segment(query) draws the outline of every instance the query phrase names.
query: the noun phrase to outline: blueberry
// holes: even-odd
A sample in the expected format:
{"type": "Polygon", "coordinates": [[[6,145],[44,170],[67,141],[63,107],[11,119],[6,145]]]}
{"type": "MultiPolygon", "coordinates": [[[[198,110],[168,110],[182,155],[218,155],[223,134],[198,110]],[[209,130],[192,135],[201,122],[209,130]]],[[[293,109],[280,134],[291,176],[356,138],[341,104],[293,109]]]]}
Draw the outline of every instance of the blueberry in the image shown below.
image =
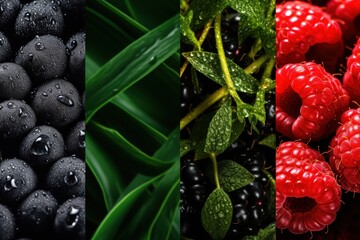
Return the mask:
{"type": "Polygon", "coordinates": [[[13,215],[11,211],[5,206],[0,204],[0,240],[12,240],[14,236],[15,232],[15,220],[13,215]]]}
{"type": "Polygon", "coordinates": [[[60,206],[57,212],[55,219],[54,229],[57,239],[78,240],[85,239],[85,198],[81,197],[76,198],[68,200],[60,206]]]}
{"type": "Polygon", "coordinates": [[[85,164],[82,160],[75,157],[66,157],[61,159],[54,163],[50,169],[47,176],[46,183],[49,190],[56,196],[59,201],[63,201],[70,198],[79,197],[85,196],[85,164]]]}
{"type": "Polygon", "coordinates": [[[10,23],[13,23],[17,15],[20,10],[20,1],[18,0],[0,0],[0,29],[4,29],[4,28],[9,26],[10,23]]]}
{"type": "Polygon", "coordinates": [[[68,56],[66,53],[66,48],[62,40],[54,36],[50,35],[45,35],[43,36],[37,36],[23,47],[19,51],[15,59],[15,62],[23,67],[27,72],[34,82],[38,84],[43,82],[46,80],[50,80],[55,78],[64,76],[66,68],[68,64],[68,56]]]}
{"type": "Polygon", "coordinates": [[[18,100],[11,100],[0,103],[0,139],[5,139],[22,137],[34,127],[36,123],[36,117],[34,112],[30,106],[23,102],[18,100]]]}
{"type": "Polygon", "coordinates": [[[8,62],[0,64],[0,100],[15,99],[22,99],[26,97],[30,92],[32,83],[28,75],[24,69],[19,65],[14,63],[8,62]]]}
{"type": "Polygon", "coordinates": [[[85,145],[86,147],[85,138],[85,121],[81,121],[74,125],[76,126],[71,128],[67,136],[66,140],[67,152],[69,155],[73,155],[73,154],[82,159],[85,159],[85,145]]]}
{"type": "Polygon", "coordinates": [[[57,0],[56,2],[58,3],[64,15],[65,23],[67,27],[67,32],[72,34],[79,30],[80,29],[84,28],[85,22],[85,6],[86,0],[57,0]]]}
{"type": "Polygon", "coordinates": [[[18,210],[18,222],[20,231],[25,235],[29,236],[40,237],[46,236],[51,231],[55,217],[58,206],[57,200],[48,192],[41,190],[37,190],[32,192],[28,197],[24,199],[20,206],[18,210]]]}
{"type": "Polygon", "coordinates": [[[237,204],[233,206],[233,223],[240,225],[238,226],[243,226],[247,224],[248,224],[250,216],[249,213],[250,215],[249,211],[245,205],[239,204],[237,204]]]}
{"type": "Polygon", "coordinates": [[[11,59],[13,54],[12,48],[10,43],[7,37],[1,32],[0,33],[0,63],[5,62],[11,59]]]}
{"type": "Polygon", "coordinates": [[[66,45],[70,52],[69,63],[69,78],[74,85],[78,87],[79,90],[83,90],[85,85],[85,38],[86,36],[84,32],[79,32],[73,36],[69,39],[66,45]]]}
{"type": "Polygon", "coordinates": [[[63,138],[60,132],[54,128],[46,125],[33,128],[23,140],[20,145],[20,149],[19,151],[20,157],[27,161],[30,165],[40,167],[46,166],[50,165],[59,159],[64,156],[65,150],[65,146],[63,138]]]}
{"type": "Polygon", "coordinates": [[[31,167],[25,162],[21,160],[13,158],[15,159],[6,160],[0,163],[0,201],[8,205],[14,205],[20,201],[35,189],[37,185],[37,177],[31,167]]]}
{"type": "Polygon", "coordinates": [[[63,15],[60,8],[53,1],[43,0],[35,0],[28,4],[25,4],[19,13],[15,23],[15,35],[19,38],[24,42],[29,40],[37,35],[42,35],[49,34],[61,37],[63,33],[64,27],[64,22],[63,15]]]}
{"type": "Polygon", "coordinates": [[[77,120],[81,113],[81,100],[77,90],[71,83],[61,79],[56,79],[52,81],[44,84],[39,87],[33,98],[32,106],[39,119],[39,122],[48,125],[56,127],[62,127],[72,123],[77,120]]]}

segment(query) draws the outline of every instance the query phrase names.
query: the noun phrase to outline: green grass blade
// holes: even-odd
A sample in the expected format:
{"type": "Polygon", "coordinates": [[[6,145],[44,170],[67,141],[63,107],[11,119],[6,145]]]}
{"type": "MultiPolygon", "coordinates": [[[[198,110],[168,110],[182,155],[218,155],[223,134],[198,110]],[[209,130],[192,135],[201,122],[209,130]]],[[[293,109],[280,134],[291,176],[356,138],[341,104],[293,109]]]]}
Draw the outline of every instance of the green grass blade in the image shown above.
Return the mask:
{"type": "Polygon", "coordinates": [[[177,14],[176,16],[150,32],[131,44],[112,59],[105,65],[91,78],[87,82],[87,121],[91,118],[96,111],[110,101],[114,96],[128,88],[148,74],[179,49],[179,18],[177,14]]]}

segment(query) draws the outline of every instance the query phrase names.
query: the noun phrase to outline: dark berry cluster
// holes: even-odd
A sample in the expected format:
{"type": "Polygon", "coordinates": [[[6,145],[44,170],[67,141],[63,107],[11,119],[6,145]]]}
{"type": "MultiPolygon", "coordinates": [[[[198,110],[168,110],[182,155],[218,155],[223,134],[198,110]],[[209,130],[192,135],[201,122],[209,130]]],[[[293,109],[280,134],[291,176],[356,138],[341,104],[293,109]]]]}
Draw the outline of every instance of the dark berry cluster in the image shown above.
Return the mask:
{"type": "Polygon", "coordinates": [[[85,126],[84,122],[85,80],[85,43],[84,22],[85,0],[0,0],[0,240],[25,239],[85,239],[85,126]]]}

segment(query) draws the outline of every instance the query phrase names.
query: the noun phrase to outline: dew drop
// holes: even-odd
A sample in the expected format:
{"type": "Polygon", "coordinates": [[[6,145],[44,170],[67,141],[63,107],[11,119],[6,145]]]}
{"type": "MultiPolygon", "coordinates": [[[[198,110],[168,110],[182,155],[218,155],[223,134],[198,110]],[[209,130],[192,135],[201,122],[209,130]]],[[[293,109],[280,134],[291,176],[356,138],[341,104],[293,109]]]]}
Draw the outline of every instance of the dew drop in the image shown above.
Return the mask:
{"type": "Polygon", "coordinates": [[[78,179],[76,175],[75,176],[74,172],[70,171],[64,178],[64,182],[69,186],[76,185],[78,183],[78,179]]]}
{"type": "Polygon", "coordinates": [[[50,138],[46,135],[42,134],[37,138],[36,138],[32,145],[30,150],[33,155],[37,156],[41,156],[46,155],[50,152],[51,147],[50,138]]]}
{"type": "Polygon", "coordinates": [[[67,106],[72,107],[74,106],[74,102],[71,98],[66,95],[60,95],[57,97],[57,101],[67,106]]]}

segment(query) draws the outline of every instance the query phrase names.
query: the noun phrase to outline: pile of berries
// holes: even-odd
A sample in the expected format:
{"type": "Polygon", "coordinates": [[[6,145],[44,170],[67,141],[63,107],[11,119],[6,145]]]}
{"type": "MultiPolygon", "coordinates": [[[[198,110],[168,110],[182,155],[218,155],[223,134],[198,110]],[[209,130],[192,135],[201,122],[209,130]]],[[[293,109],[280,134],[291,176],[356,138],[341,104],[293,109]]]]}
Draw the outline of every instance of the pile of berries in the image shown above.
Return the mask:
{"type": "Polygon", "coordinates": [[[85,46],[84,20],[85,0],[54,0],[0,0],[0,239],[7,240],[24,238],[29,239],[85,239],[85,126],[84,122],[85,46]]]}
{"type": "Polygon", "coordinates": [[[352,205],[360,191],[360,175],[359,171],[360,161],[360,64],[359,51],[360,47],[359,30],[360,2],[356,0],[331,0],[327,1],[314,1],[313,4],[303,1],[281,1],[276,6],[276,35],[277,57],[276,90],[276,129],[278,133],[278,146],[276,154],[276,218],[277,234],[280,239],[308,239],[314,233],[314,239],[358,239],[357,233],[341,231],[342,221],[351,221],[353,225],[359,225],[360,221],[343,217],[350,215],[351,209],[342,206],[342,202],[348,205],[352,205]]]}
{"type": "MultiPolygon", "coordinates": [[[[258,234],[260,228],[264,228],[274,221],[274,215],[269,211],[271,207],[270,196],[271,186],[269,178],[263,170],[268,170],[273,176],[275,172],[275,149],[259,144],[261,140],[275,132],[275,91],[269,91],[266,95],[266,120],[265,124],[257,123],[257,133],[248,124],[236,141],[224,152],[217,156],[217,161],[232,160],[247,169],[255,178],[250,184],[228,193],[233,207],[232,222],[224,239],[241,239],[246,236],[258,234]]],[[[191,152],[182,157],[181,162],[180,202],[181,222],[181,236],[187,239],[211,239],[210,235],[205,231],[201,221],[201,212],[208,197],[215,187],[208,172],[210,160],[209,158],[198,160],[191,152]]],[[[221,87],[199,72],[195,72],[189,66],[181,78],[181,117],[183,118],[211,94],[221,87]]],[[[222,41],[226,57],[241,66],[246,66],[254,60],[244,56],[244,52],[249,50],[253,41],[248,40],[240,44],[237,33],[241,14],[229,8],[223,12],[221,25],[222,41]]],[[[210,30],[202,46],[204,51],[217,53],[214,32],[210,30]]],[[[194,134],[191,130],[196,122],[191,124],[181,131],[181,139],[188,139],[194,134]]],[[[242,94],[240,98],[249,103],[253,103],[256,95],[242,94]]],[[[192,47],[182,42],[181,52],[191,51],[192,47]]],[[[208,113],[214,110],[209,108],[208,113]]]]}

